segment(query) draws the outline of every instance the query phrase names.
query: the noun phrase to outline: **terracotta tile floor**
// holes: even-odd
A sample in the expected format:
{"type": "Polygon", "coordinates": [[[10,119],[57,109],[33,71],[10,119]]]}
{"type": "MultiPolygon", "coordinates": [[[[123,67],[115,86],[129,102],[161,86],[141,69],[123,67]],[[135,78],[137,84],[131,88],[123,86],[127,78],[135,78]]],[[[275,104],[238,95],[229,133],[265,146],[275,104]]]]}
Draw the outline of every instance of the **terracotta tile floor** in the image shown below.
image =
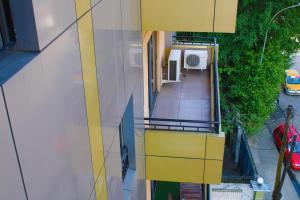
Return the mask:
{"type": "Polygon", "coordinates": [[[154,109],[152,115],[153,118],[180,119],[191,120],[201,120],[210,121],[210,74],[209,70],[201,71],[197,70],[191,71],[188,72],[184,71],[181,76],[181,82],[175,83],[169,83],[163,84],[160,92],[157,97],[154,109]]]}

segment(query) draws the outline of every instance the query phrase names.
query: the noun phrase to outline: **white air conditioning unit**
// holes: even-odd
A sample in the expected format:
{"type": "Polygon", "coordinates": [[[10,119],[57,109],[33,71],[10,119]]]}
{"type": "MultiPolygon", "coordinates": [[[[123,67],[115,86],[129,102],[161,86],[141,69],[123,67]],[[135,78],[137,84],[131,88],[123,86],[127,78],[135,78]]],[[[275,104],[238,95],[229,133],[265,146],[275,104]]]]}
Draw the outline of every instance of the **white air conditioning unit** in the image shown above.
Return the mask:
{"type": "Polygon", "coordinates": [[[184,68],[187,69],[196,69],[203,70],[207,68],[208,60],[208,54],[206,50],[185,50],[184,57],[184,68]]]}
{"type": "Polygon", "coordinates": [[[129,56],[129,67],[140,67],[138,68],[142,67],[142,47],[140,45],[136,44],[131,44],[129,47],[129,52],[128,50],[129,56]]]}
{"type": "Polygon", "coordinates": [[[169,56],[168,63],[168,71],[167,80],[162,81],[164,82],[178,82],[180,81],[180,77],[181,59],[181,50],[173,49],[172,49],[169,56]]]}

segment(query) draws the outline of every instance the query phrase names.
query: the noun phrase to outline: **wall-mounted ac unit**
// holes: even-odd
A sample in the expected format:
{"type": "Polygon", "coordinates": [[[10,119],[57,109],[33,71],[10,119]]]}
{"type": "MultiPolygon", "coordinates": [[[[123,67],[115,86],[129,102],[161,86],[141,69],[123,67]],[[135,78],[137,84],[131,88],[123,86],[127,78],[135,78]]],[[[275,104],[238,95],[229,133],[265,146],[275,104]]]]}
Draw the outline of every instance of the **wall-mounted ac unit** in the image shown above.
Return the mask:
{"type": "Polygon", "coordinates": [[[129,67],[142,67],[142,47],[140,45],[136,44],[131,44],[129,47],[129,52],[128,50],[129,56],[129,67]]]}
{"type": "Polygon", "coordinates": [[[163,81],[166,82],[178,82],[180,81],[180,77],[181,59],[181,50],[173,49],[172,49],[169,56],[168,63],[168,73],[167,80],[163,81]]]}
{"type": "Polygon", "coordinates": [[[208,54],[206,50],[185,50],[184,57],[184,68],[187,69],[198,69],[203,70],[207,68],[208,56],[208,54]]]}

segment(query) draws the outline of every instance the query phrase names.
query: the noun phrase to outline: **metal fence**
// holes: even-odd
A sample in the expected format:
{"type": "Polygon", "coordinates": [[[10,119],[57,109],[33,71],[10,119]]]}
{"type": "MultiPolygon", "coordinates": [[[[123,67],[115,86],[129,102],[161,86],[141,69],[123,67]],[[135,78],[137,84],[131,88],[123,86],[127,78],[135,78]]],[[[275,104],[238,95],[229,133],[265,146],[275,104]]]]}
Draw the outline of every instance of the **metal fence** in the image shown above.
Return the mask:
{"type": "Polygon", "coordinates": [[[255,180],[258,178],[258,174],[251,152],[249,146],[247,137],[245,131],[242,129],[236,128],[236,130],[232,133],[230,138],[231,142],[230,143],[230,147],[232,151],[232,153],[235,157],[234,159],[239,169],[239,175],[235,176],[229,175],[223,175],[222,178],[222,182],[229,183],[250,183],[250,180],[255,180]],[[239,133],[240,129],[243,132],[239,133]],[[238,134],[240,134],[240,137],[238,137],[238,134]]]}
{"type": "Polygon", "coordinates": [[[240,152],[239,157],[239,165],[241,169],[242,175],[246,177],[249,177],[249,181],[251,180],[255,180],[258,178],[258,174],[253,158],[249,147],[247,138],[246,134],[243,134],[241,140],[240,152]]]}

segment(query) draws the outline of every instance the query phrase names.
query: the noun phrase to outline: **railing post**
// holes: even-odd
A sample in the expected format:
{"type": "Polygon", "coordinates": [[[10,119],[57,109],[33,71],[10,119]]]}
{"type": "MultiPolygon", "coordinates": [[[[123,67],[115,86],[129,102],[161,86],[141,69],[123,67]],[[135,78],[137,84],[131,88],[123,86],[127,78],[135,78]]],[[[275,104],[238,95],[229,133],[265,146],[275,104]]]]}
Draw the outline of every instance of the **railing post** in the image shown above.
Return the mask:
{"type": "Polygon", "coordinates": [[[216,39],[215,37],[214,44],[214,74],[214,86],[215,96],[214,94],[215,100],[214,98],[215,103],[215,107],[216,107],[215,111],[215,115],[216,121],[217,121],[220,123],[217,125],[218,129],[217,131],[219,134],[220,130],[220,124],[221,120],[220,113],[220,105],[219,92],[219,88],[218,71],[217,54],[217,50],[216,39]]]}

